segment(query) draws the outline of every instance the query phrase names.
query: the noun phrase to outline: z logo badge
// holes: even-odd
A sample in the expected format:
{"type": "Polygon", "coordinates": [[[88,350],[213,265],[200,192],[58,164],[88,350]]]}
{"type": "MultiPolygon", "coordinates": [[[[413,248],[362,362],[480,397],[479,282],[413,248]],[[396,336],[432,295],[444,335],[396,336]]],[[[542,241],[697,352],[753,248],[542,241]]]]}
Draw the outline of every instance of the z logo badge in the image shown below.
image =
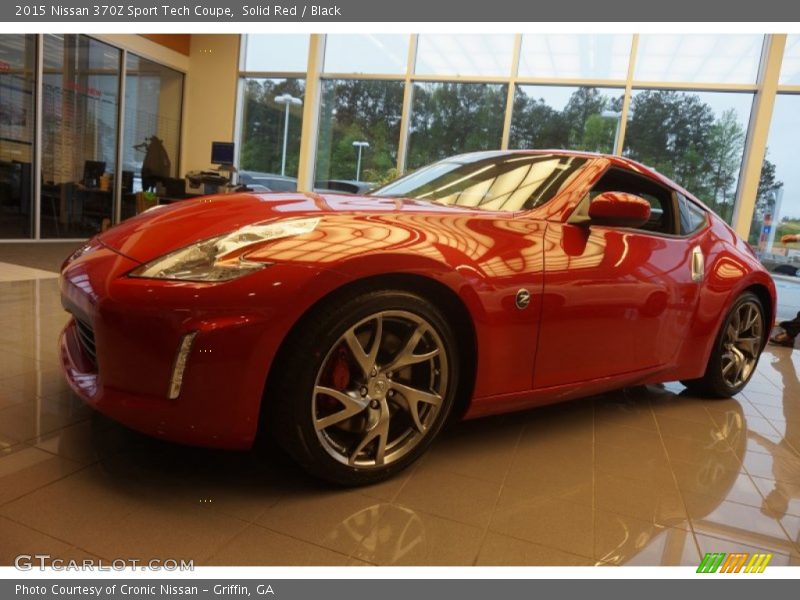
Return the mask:
{"type": "Polygon", "coordinates": [[[521,289],[517,292],[515,302],[516,306],[519,310],[523,310],[529,306],[530,300],[530,292],[525,289],[521,289]]]}

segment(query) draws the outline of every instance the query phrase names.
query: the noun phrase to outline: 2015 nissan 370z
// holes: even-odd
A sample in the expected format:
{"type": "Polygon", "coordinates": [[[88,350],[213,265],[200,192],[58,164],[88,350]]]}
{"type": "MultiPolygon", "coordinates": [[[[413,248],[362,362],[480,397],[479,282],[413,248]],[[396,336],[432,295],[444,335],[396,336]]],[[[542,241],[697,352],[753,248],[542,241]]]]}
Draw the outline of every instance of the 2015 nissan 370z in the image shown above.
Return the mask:
{"type": "Polygon", "coordinates": [[[239,194],[202,197],[151,210],[97,236],[63,263],[61,282],[63,305],[73,315],[60,340],[62,366],[70,386],[97,410],[141,432],[182,443],[225,448],[248,448],[262,426],[309,472],[335,482],[352,485],[380,481],[410,464],[425,451],[449,417],[474,417],[527,408],[627,386],[676,380],[707,396],[729,396],[744,388],[753,373],[776,312],[774,284],[747,245],[722,221],[685,190],[642,165],[620,157],[556,151],[473,153],[444,160],[399,179],[368,196],[302,193],[239,194]]]}

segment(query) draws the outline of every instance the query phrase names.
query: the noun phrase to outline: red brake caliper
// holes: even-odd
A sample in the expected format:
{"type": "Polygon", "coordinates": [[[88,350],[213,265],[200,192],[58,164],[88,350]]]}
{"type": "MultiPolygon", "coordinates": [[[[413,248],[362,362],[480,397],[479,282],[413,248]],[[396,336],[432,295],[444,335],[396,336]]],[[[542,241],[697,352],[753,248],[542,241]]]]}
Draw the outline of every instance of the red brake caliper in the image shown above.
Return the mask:
{"type": "MultiPolygon", "coordinates": [[[[344,346],[340,345],[334,352],[329,363],[325,379],[329,386],[339,391],[345,392],[350,384],[350,370],[348,354],[344,346]]],[[[318,406],[325,414],[329,414],[341,410],[341,403],[335,399],[324,395],[320,395],[317,400],[318,406]]]]}

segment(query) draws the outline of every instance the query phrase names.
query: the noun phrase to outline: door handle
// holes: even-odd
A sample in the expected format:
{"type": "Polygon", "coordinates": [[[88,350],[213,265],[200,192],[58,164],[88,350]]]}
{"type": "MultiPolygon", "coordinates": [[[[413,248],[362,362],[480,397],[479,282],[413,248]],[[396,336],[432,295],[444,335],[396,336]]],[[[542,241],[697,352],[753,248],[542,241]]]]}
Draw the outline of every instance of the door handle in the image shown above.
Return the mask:
{"type": "Polygon", "coordinates": [[[694,282],[700,282],[704,279],[705,269],[705,264],[703,252],[699,246],[695,246],[692,250],[691,270],[692,280],[694,282]]]}

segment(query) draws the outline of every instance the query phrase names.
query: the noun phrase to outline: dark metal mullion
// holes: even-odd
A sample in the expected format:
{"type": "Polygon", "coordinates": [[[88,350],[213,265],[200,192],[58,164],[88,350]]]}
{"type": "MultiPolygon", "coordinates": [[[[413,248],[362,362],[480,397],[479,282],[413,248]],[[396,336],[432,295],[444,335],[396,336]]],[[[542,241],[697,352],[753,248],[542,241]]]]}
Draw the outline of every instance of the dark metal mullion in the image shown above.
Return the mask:
{"type": "Polygon", "coordinates": [[[125,49],[121,49],[118,88],[117,140],[116,151],[114,182],[112,219],[112,223],[117,225],[121,220],[121,215],[123,159],[124,127],[125,123],[124,115],[125,109],[126,78],[127,68],[127,57],[128,51],[125,49]]]}
{"type": "Polygon", "coordinates": [[[32,210],[33,240],[41,240],[42,162],[42,144],[43,134],[42,130],[43,118],[42,112],[43,108],[43,74],[44,34],[37,34],[35,48],[34,97],[34,127],[32,176],[33,186],[32,210]]]}

